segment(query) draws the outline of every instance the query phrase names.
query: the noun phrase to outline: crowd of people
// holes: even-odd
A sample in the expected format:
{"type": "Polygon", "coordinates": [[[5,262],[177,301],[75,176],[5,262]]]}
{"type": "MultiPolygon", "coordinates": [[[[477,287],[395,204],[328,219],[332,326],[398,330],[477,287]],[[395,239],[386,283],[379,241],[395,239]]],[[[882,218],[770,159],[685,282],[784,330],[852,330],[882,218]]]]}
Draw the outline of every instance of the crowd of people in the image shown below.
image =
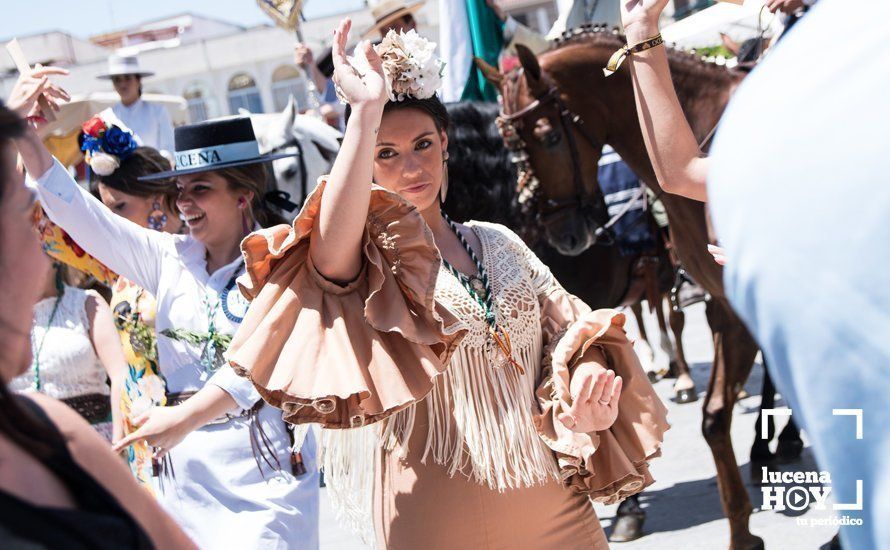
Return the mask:
{"type": "MultiPolygon", "coordinates": [[[[62,68],[38,66],[22,75],[0,109],[0,271],[12,292],[0,293],[0,341],[5,352],[0,383],[0,501],[5,503],[0,532],[2,547],[141,548],[318,548],[320,467],[340,518],[379,548],[609,547],[590,501],[617,503],[653,484],[649,464],[660,457],[668,414],[639,363],[618,310],[593,309],[563,289],[545,264],[510,229],[481,219],[457,224],[442,209],[448,190],[449,115],[439,95],[443,63],[415,30],[414,5],[386,1],[376,9],[374,25],[350,56],[348,18],[335,29],[332,50],[317,63],[306,45],[297,45],[294,59],[316,83],[320,114],[344,131],[334,166],[291,221],[281,217],[266,164],[287,154],[262,154],[249,117],[231,117],[173,128],[163,107],[141,101],[143,71],[134,57],[112,57],[107,72],[122,102],[84,122],[80,141],[91,180],[84,187],[49,153],[39,134],[47,112],[68,100],[62,68]],[[66,264],[62,247],[74,252],[83,271],[108,277],[107,293],[87,288],[86,275],[66,264]]],[[[707,202],[719,240],[714,259],[726,265],[727,295],[764,350],[774,377],[810,437],[820,467],[830,471],[837,500],[860,503],[864,525],[840,530],[845,548],[878,548],[890,545],[882,489],[890,489],[890,471],[881,460],[890,440],[881,427],[890,420],[881,385],[890,357],[890,294],[881,280],[890,193],[877,182],[887,167],[885,128],[890,121],[878,95],[890,82],[890,49],[880,30],[890,8],[863,0],[770,0],[768,8],[804,16],[742,84],[724,115],[709,155],[702,153],[678,102],[658,28],[667,0],[631,0],[620,4],[640,129],[661,190],[707,202]],[[864,441],[840,438],[848,420],[833,411],[851,409],[864,416],[864,441]],[[869,15],[853,36],[832,35],[833,22],[847,12],[869,15]]],[[[521,30],[519,39],[538,44],[540,37],[521,30]]]]}

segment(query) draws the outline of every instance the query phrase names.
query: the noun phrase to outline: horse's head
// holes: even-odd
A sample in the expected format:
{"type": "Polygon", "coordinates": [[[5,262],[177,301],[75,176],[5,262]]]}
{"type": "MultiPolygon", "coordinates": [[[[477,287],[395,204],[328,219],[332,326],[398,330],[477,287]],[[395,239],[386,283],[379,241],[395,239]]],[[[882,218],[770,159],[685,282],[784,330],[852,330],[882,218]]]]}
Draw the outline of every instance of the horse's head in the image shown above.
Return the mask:
{"type": "Polygon", "coordinates": [[[503,75],[480,59],[475,60],[488,80],[499,88],[503,99],[502,112],[498,122],[505,144],[513,153],[518,170],[520,201],[532,201],[537,211],[538,220],[550,244],[564,255],[578,255],[602,238],[607,232],[608,213],[597,179],[598,162],[604,141],[597,124],[581,120],[573,103],[577,98],[570,98],[541,64],[533,53],[523,46],[517,46],[521,68],[503,75]]]}
{"type": "Polygon", "coordinates": [[[276,188],[289,194],[294,202],[302,203],[308,193],[314,189],[318,177],[328,173],[339,148],[340,133],[323,122],[313,117],[298,114],[293,96],[281,113],[250,115],[261,153],[292,153],[292,156],[273,161],[272,166],[276,188]]]}

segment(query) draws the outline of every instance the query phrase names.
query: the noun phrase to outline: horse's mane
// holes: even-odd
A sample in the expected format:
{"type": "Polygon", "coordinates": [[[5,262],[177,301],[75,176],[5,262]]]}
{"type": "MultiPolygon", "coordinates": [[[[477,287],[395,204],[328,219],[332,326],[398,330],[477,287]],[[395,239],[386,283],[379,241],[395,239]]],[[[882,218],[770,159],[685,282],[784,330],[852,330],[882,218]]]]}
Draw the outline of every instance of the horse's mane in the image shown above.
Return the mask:
{"type": "MultiPolygon", "coordinates": [[[[732,89],[746,74],[742,71],[708,59],[691,51],[682,50],[675,46],[665,44],[673,82],[679,99],[699,139],[703,139],[720,115],[732,89]]],[[[594,63],[604,68],[609,57],[627,42],[618,29],[601,25],[589,24],[567,31],[554,41],[550,50],[542,55],[557,57],[551,62],[553,66],[559,63],[594,63]],[[572,53],[559,57],[561,50],[572,47],[583,49],[592,53],[582,56],[572,53]]],[[[577,72],[573,67],[564,73],[572,79],[577,72]]]]}
{"type": "MultiPolygon", "coordinates": [[[[612,52],[624,46],[627,41],[618,28],[600,24],[589,23],[566,31],[560,36],[553,40],[551,48],[548,52],[554,52],[568,46],[580,44],[606,48],[612,52]]],[[[670,65],[674,74],[707,72],[710,77],[725,75],[733,78],[738,72],[717,61],[699,55],[693,50],[684,50],[673,44],[665,44],[670,65]]]]}
{"type": "Polygon", "coordinates": [[[451,119],[449,130],[448,192],[444,209],[455,221],[480,220],[512,225],[516,223],[517,211],[514,188],[516,180],[515,170],[494,122],[500,108],[494,103],[470,102],[448,103],[447,108],[451,119]]]}

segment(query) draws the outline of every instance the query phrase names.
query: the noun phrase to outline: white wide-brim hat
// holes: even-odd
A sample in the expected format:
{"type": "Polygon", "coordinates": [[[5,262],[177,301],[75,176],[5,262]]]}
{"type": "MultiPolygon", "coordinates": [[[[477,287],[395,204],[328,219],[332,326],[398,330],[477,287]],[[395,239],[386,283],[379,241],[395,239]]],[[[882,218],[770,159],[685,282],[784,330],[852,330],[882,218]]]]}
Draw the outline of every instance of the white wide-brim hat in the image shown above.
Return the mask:
{"type": "Polygon", "coordinates": [[[372,15],[376,22],[362,33],[362,39],[366,39],[381,28],[406,15],[414,12],[421,8],[424,4],[426,0],[423,0],[409,4],[406,0],[383,0],[372,7],[372,15]]]}
{"type": "Polygon", "coordinates": [[[146,77],[154,75],[154,72],[142,70],[139,64],[137,56],[123,56],[113,55],[108,58],[108,71],[99,75],[96,78],[103,79],[110,79],[115,76],[128,75],[137,75],[141,77],[146,77]]]}

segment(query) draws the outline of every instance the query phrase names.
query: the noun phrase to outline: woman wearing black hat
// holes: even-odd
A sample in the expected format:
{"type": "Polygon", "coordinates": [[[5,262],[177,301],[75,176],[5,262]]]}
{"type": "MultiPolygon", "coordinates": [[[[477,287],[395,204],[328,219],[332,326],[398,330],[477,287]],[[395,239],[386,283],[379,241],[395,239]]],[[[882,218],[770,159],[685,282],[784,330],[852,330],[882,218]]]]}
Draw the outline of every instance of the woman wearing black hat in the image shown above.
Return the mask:
{"type": "MultiPolygon", "coordinates": [[[[268,203],[272,199],[279,207],[283,197],[266,194],[266,172],[263,163],[279,157],[261,156],[248,118],[232,118],[176,128],[176,170],[151,176],[155,178],[177,177],[180,193],[176,203],[191,234],[177,235],[147,229],[116,215],[77,184],[43,146],[35,131],[16,141],[28,172],[36,179],[41,202],[50,218],[64,229],[87,252],[157,297],[156,327],[160,368],[168,386],[167,407],[155,407],[133,421],[137,424],[168,427],[179,445],[153,443],[161,474],[157,480],[159,500],[201,547],[277,548],[317,546],[318,480],[314,464],[315,446],[310,434],[302,444],[301,454],[292,454],[294,436],[288,431],[279,411],[264,406],[252,384],[224,366],[223,354],[248,308],[234,281],[245,270],[238,243],[254,228],[277,222],[268,203]],[[201,398],[189,399],[196,391],[206,387],[201,398]]],[[[118,450],[139,437],[139,430],[117,443],[118,450]]]]}

